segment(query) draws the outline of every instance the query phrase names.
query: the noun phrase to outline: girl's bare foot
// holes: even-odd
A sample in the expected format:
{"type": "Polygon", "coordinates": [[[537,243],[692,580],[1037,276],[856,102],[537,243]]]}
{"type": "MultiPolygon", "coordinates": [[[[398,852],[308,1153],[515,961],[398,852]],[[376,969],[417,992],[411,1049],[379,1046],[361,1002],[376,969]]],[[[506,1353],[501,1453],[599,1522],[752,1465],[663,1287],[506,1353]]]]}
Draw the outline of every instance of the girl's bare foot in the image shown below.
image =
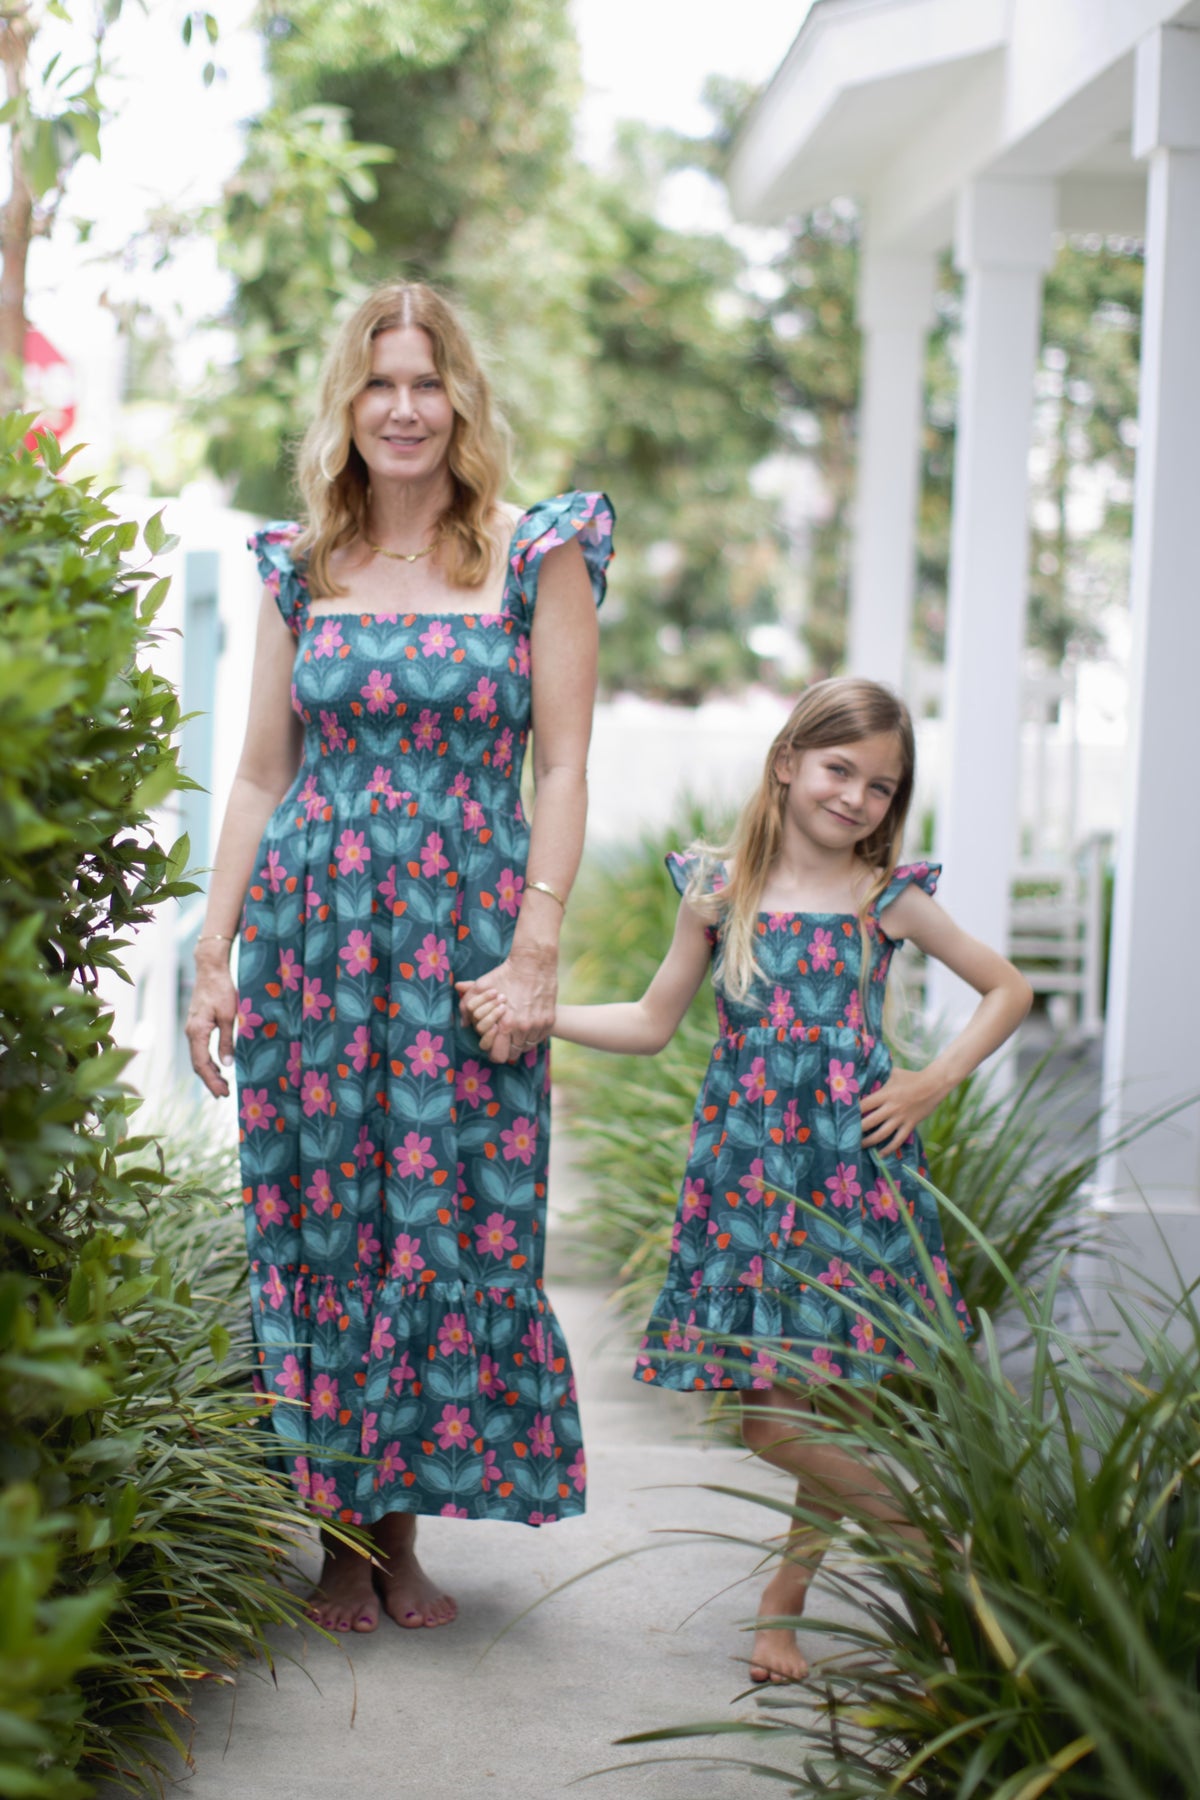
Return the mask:
{"type": "Polygon", "coordinates": [[[380,1565],[377,1580],[385,1609],[394,1622],[406,1630],[451,1623],[457,1616],[457,1603],[425,1575],[415,1555],[416,1519],[410,1513],[388,1513],[373,1526],[371,1534],[377,1547],[380,1565]]]}
{"type": "Polygon", "coordinates": [[[326,1540],[324,1564],[315,1590],[306,1608],[307,1616],[324,1629],[341,1632],[352,1631],[367,1633],[376,1630],[379,1620],[379,1601],[373,1585],[371,1565],[367,1556],[346,1545],[326,1540]]]}
{"type": "MultiPolygon", "coordinates": [[[[775,1685],[804,1681],[810,1669],[798,1647],[794,1627],[762,1623],[756,1631],[749,1669],[750,1679],[757,1684],[770,1683],[775,1685]]],[[[806,1566],[789,1561],[784,1561],[763,1592],[758,1615],[762,1621],[798,1616],[802,1613],[812,1573],[806,1566]]]]}

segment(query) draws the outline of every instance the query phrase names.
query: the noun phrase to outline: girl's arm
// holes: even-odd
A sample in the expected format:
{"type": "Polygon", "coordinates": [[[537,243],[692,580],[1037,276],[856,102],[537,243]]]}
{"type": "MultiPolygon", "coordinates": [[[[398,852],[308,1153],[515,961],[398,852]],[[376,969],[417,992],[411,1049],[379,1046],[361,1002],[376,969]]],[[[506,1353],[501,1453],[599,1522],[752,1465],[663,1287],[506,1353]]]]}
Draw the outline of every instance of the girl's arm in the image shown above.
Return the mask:
{"type": "MultiPolygon", "coordinates": [[[[643,997],[635,1002],[587,1005],[557,1005],[552,1035],[592,1048],[623,1054],[654,1055],[662,1049],[673,1035],[704,978],[710,962],[710,948],[704,923],[687,903],[681,901],[671,944],[643,997]]],[[[467,995],[467,1007],[486,1048],[489,1027],[503,1012],[503,995],[477,989],[467,995]]]]}
{"type": "Polygon", "coordinates": [[[195,954],[196,976],[185,1030],[195,1072],[214,1095],[227,1096],[230,1087],[210,1053],[212,1031],[219,1030],[218,1049],[223,1064],[231,1062],[237,998],[229,967],[230,954],[263,828],[294,778],[300,761],[301,729],[290,699],[295,643],[270,593],[262,594],[251,687],[253,698],[244,744],[218,840],[205,917],[195,954]]]}
{"type": "Polygon", "coordinates": [[[881,1088],[861,1099],[863,1144],[889,1153],[898,1150],[921,1121],[1015,1031],[1028,1012],[1033,998],[1031,986],[1009,960],[963,931],[931,897],[915,886],[907,888],[888,909],[888,935],[913,941],[926,955],[936,959],[980,993],[981,1002],[963,1030],[921,1071],[896,1069],[881,1088]]]}

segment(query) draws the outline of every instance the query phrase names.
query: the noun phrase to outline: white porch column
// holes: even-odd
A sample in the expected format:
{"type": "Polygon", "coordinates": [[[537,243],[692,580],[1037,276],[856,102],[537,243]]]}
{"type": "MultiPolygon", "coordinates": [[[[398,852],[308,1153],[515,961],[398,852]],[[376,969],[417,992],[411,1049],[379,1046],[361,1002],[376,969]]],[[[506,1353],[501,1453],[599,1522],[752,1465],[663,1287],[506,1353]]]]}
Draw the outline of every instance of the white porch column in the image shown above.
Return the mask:
{"type": "MultiPolygon", "coordinates": [[[[965,312],[956,439],[947,632],[947,683],[937,844],[946,865],[945,902],[966,930],[1002,950],[1006,942],[1010,880],[1017,849],[1021,662],[1027,597],[1029,457],[1043,274],[1052,259],[1056,196],[1051,182],[980,179],[960,196],[955,258],[965,277],[965,312]]],[[[956,1029],[978,1001],[975,993],[936,963],[930,968],[929,1009],[932,1019],[956,1029]]]]}
{"type": "MultiPolygon", "coordinates": [[[[1104,1066],[1107,1133],[1176,1097],[1200,1093],[1200,963],[1189,941],[1200,896],[1200,812],[1194,798],[1200,759],[1200,592],[1196,548],[1196,485],[1200,447],[1200,31],[1170,26],[1152,32],[1137,48],[1133,151],[1148,161],[1146,251],[1131,587],[1133,634],[1128,748],[1117,874],[1104,1066]]],[[[1098,1185],[1114,1217],[1110,1239],[1127,1265],[1143,1269],[1179,1291],[1164,1252],[1163,1236],[1189,1280],[1200,1273],[1200,1109],[1193,1106],[1107,1161],[1098,1185]]]]}
{"type": "Polygon", "coordinates": [[[846,669],[849,674],[872,677],[903,691],[912,613],[926,340],[933,321],[935,262],[933,255],[874,249],[867,235],[860,264],[858,318],[863,335],[862,388],[859,412],[857,484],[846,669]]]}

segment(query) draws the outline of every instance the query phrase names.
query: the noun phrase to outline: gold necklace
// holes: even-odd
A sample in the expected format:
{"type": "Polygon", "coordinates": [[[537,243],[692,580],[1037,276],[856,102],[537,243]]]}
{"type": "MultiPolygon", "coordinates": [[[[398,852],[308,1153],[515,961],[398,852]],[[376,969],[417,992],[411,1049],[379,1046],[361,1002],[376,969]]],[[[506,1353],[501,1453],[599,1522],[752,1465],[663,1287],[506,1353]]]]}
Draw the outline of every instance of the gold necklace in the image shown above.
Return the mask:
{"type": "Polygon", "coordinates": [[[397,552],[376,544],[369,540],[364,539],[372,551],[394,560],[402,560],[409,563],[413,563],[428,555],[436,548],[439,541],[440,534],[435,536],[431,543],[423,549],[413,553],[397,552]]]}

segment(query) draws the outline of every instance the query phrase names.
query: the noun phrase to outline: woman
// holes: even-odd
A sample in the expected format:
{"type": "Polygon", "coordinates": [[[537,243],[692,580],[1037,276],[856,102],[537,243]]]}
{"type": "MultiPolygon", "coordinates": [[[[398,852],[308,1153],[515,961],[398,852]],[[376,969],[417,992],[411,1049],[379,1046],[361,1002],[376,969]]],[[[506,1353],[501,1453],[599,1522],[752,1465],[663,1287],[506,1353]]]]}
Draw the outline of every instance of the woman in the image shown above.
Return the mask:
{"type": "Polygon", "coordinates": [[[318,1514],[367,1527],[379,1567],[329,1538],[312,1616],[328,1628],[372,1631],[382,1606],[405,1628],[448,1623],[455,1603],[422,1573],[414,1552],[416,1513],[545,1523],[583,1511],[585,1466],[568,1350],[542,1289],[549,1087],[545,1042],[554,1018],[558,932],[582,847],[597,650],[596,612],[611,551],[611,510],[602,495],[563,494],[521,513],[500,503],[506,461],[486,382],[453,310],[423,285],[397,284],[373,292],[336,336],[298,467],[308,522],[270,526],[252,538],[264,576],[248,733],[217,850],[188,1029],[194,1068],[215,1095],[229,1092],[209,1045],[230,1063],[234,1023],[251,1285],[262,1378],[295,1485],[318,1514]],[[457,1011],[454,982],[482,975],[507,996],[509,1029],[487,1058],[457,1011]],[[523,753],[531,728],[538,804],[530,827],[519,802],[523,753]],[[240,918],[239,998],[227,966],[240,918]]]}

